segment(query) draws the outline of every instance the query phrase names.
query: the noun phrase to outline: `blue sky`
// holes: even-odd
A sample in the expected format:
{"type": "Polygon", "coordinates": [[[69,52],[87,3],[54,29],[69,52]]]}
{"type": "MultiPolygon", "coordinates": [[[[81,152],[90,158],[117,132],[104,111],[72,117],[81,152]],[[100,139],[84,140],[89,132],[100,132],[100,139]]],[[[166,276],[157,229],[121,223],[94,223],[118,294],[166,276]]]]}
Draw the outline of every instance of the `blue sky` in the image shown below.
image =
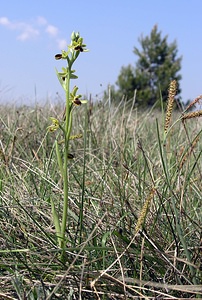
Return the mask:
{"type": "Polygon", "coordinates": [[[62,98],[64,94],[55,74],[55,66],[60,70],[62,64],[54,59],[54,55],[64,49],[70,41],[71,31],[79,31],[91,52],[81,54],[75,66],[79,79],[72,83],[79,86],[79,92],[88,95],[92,95],[93,99],[100,98],[109,84],[114,84],[119,74],[121,67],[136,63],[137,58],[133,52],[134,46],[140,47],[138,39],[141,35],[146,36],[150,33],[154,25],[158,24],[158,29],[162,31],[162,36],[168,35],[168,42],[177,41],[179,56],[183,56],[181,72],[182,76],[181,87],[183,100],[192,99],[202,93],[202,57],[201,53],[202,39],[201,21],[202,1],[198,0],[187,1],[183,0],[174,1],[150,0],[137,1],[133,0],[97,0],[57,1],[44,0],[40,1],[22,0],[0,0],[0,26],[1,44],[0,67],[0,101],[20,102],[29,104],[37,98],[37,101],[56,98],[57,92],[62,98]]]}

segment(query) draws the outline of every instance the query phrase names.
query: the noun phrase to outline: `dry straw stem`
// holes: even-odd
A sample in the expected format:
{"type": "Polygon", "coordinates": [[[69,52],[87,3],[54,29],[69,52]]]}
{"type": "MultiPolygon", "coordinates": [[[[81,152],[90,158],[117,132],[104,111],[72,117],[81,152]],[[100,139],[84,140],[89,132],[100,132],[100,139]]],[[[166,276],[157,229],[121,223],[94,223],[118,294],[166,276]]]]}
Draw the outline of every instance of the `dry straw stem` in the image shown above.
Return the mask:
{"type": "Polygon", "coordinates": [[[191,146],[187,152],[184,156],[180,164],[179,169],[181,169],[187,160],[188,158],[194,150],[195,147],[199,140],[199,136],[196,136],[198,137],[194,137],[196,138],[192,141],[191,146]]]}
{"type": "Polygon", "coordinates": [[[164,132],[167,133],[171,118],[173,108],[174,100],[176,93],[177,88],[177,84],[176,80],[172,80],[174,81],[171,81],[168,91],[168,101],[167,105],[166,118],[164,128],[164,132]]]}
{"type": "MultiPolygon", "coordinates": [[[[135,278],[124,278],[125,280],[125,282],[130,283],[142,284],[145,286],[147,286],[157,288],[162,288],[166,290],[172,290],[190,293],[195,293],[201,295],[202,293],[202,285],[175,285],[163,283],[156,282],[150,281],[141,281],[135,278]]],[[[171,296],[171,298],[166,298],[169,299],[180,299],[171,296]]],[[[197,299],[195,298],[190,298],[192,299],[197,299]]],[[[189,298],[185,298],[188,299],[190,299],[189,298]]],[[[197,298],[200,299],[202,298],[197,298]]],[[[185,299],[184,297],[183,299],[185,299]]]]}
{"type": "Polygon", "coordinates": [[[155,191],[154,187],[151,191],[144,204],[139,217],[137,221],[137,223],[135,229],[135,236],[141,228],[144,222],[145,217],[147,213],[147,211],[151,201],[153,198],[155,191]]]}
{"type": "Polygon", "coordinates": [[[199,111],[192,112],[185,114],[182,116],[182,120],[194,118],[202,116],[202,110],[197,110],[199,111]]]}

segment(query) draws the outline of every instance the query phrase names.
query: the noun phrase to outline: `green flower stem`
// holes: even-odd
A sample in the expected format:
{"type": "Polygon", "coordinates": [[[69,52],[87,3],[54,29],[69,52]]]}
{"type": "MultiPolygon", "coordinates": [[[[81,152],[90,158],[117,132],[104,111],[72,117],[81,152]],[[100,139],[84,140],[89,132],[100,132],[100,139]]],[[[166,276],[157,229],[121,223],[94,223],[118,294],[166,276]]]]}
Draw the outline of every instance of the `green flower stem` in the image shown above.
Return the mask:
{"type": "Polygon", "coordinates": [[[65,91],[66,99],[65,118],[61,122],[57,119],[55,117],[51,117],[52,125],[48,126],[49,131],[53,132],[59,129],[62,131],[63,138],[64,144],[64,150],[59,150],[59,144],[56,139],[55,145],[58,164],[59,169],[63,180],[63,193],[64,191],[62,219],[60,223],[60,216],[56,209],[55,204],[51,198],[51,202],[52,214],[54,223],[56,230],[56,234],[59,246],[62,251],[61,256],[62,261],[65,262],[66,258],[66,254],[65,251],[67,242],[65,234],[68,220],[68,216],[69,202],[68,198],[69,194],[68,169],[68,160],[70,155],[69,150],[69,142],[71,138],[70,134],[72,129],[72,116],[73,106],[88,102],[85,100],[81,100],[82,95],[77,94],[78,88],[76,85],[70,93],[70,80],[79,78],[74,74],[75,70],[72,70],[72,66],[75,61],[78,57],[81,51],[82,52],[88,51],[85,44],[83,44],[83,38],[81,38],[79,33],[73,32],[71,36],[71,42],[67,51],[62,50],[62,54],[56,54],[55,57],[56,60],[65,59],[67,62],[67,67],[65,68],[63,67],[61,72],[56,71],[57,76],[60,83],[65,91]]]}
{"type": "Polygon", "coordinates": [[[64,183],[64,199],[63,208],[62,223],[61,227],[62,243],[62,248],[64,252],[65,244],[65,232],[67,224],[68,204],[69,206],[68,199],[69,190],[68,179],[68,163],[69,143],[69,138],[71,130],[71,126],[72,120],[71,122],[70,99],[70,83],[71,65],[67,74],[66,83],[66,110],[65,117],[66,115],[65,121],[66,119],[65,128],[65,140],[64,159],[64,179],[63,177],[64,183]]]}

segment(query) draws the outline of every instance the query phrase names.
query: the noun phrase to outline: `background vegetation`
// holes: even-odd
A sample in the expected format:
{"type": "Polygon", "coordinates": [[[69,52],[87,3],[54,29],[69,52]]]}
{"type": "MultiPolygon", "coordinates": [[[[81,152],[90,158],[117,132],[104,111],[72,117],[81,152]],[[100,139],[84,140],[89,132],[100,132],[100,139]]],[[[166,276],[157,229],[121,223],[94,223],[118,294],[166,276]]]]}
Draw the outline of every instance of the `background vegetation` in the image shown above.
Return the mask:
{"type": "Polygon", "coordinates": [[[0,299],[159,299],[200,298],[202,294],[201,239],[202,218],[201,209],[202,192],[201,187],[201,123],[199,117],[201,112],[184,114],[178,112],[172,113],[172,120],[168,122],[164,112],[132,109],[134,103],[121,101],[118,105],[109,107],[109,103],[89,103],[87,107],[80,107],[74,116],[73,134],[81,133],[83,138],[71,141],[70,152],[75,156],[70,162],[68,177],[70,186],[69,200],[70,204],[67,231],[68,241],[66,246],[67,262],[60,261],[58,254],[59,250],[51,215],[50,198],[61,211],[63,193],[61,176],[58,170],[53,143],[56,135],[46,132],[50,123],[49,117],[62,115],[64,109],[63,104],[28,107],[1,106],[0,125],[0,245],[1,264],[0,269],[0,299]],[[81,212],[83,216],[82,229],[80,221],[81,212]]]}
{"type": "MultiPolygon", "coordinates": [[[[124,95],[125,100],[133,98],[136,90],[136,104],[140,107],[144,107],[153,106],[155,102],[157,107],[161,107],[161,98],[166,104],[168,87],[171,80],[176,80],[178,83],[178,87],[176,101],[179,105],[181,103],[180,92],[181,94],[180,84],[181,76],[180,74],[182,57],[178,57],[178,50],[176,41],[168,44],[168,36],[162,37],[161,31],[159,31],[156,24],[151,31],[150,35],[146,36],[147,37],[142,36],[139,38],[140,48],[134,47],[133,53],[138,57],[135,66],[130,64],[122,67],[116,83],[117,89],[115,86],[111,86],[111,98],[115,101],[120,101],[124,95]]],[[[105,91],[105,98],[109,97],[109,91],[105,91]]]]}

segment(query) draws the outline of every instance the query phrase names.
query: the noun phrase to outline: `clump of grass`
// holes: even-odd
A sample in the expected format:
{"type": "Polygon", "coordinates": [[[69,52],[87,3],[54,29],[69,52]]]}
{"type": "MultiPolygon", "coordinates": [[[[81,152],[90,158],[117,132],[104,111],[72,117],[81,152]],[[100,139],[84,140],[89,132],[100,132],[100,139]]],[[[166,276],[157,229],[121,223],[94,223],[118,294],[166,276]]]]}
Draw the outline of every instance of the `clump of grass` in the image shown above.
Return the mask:
{"type": "MultiPolygon", "coordinates": [[[[58,255],[58,241],[55,234],[49,201],[51,197],[58,209],[58,215],[62,215],[64,194],[62,177],[57,163],[58,158],[55,149],[55,134],[46,133],[50,115],[56,119],[63,114],[64,108],[62,104],[31,107],[1,107],[1,147],[4,154],[10,158],[6,161],[1,157],[0,166],[0,230],[1,256],[0,289],[4,297],[35,299],[102,299],[119,298],[131,299],[140,298],[171,297],[175,299],[201,297],[201,209],[201,145],[200,141],[201,129],[200,118],[185,119],[182,123],[182,114],[172,111],[172,122],[170,121],[166,136],[169,147],[165,147],[165,128],[161,113],[151,110],[145,111],[129,110],[124,102],[118,107],[112,104],[110,112],[106,104],[102,102],[81,106],[72,119],[72,136],[82,134],[84,138],[71,140],[68,153],[74,154],[74,159],[68,161],[69,206],[66,231],[65,265],[58,255]],[[80,219],[81,208],[83,213],[82,231],[80,219]]],[[[61,150],[64,145],[63,141],[59,146],[61,150]]],[[[58,137],[58,143],[65,138],[58,137]]]]}

